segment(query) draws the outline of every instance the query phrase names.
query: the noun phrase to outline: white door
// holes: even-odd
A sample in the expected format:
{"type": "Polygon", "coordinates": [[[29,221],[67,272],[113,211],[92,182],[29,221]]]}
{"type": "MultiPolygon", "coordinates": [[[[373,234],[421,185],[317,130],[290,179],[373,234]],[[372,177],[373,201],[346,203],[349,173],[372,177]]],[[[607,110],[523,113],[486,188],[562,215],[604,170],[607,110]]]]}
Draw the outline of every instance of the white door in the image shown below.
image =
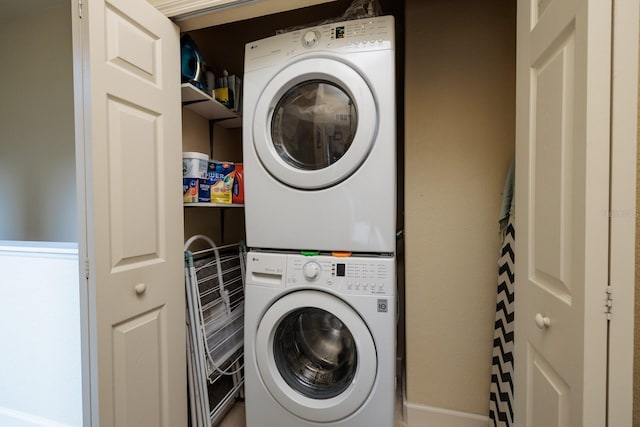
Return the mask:
{"type": "Polygon", "coordinates": [[[610,0],[523,0],[518,3],[517,34],[516,248],[515,401],[515,423],[519,426],[604,426],[606,422],[607,321],[604,309],[608,272],[609,130],[610,124],[611,4],[610,0]]]}
{"type": "Polygon", "coordinates": [[[83,131],[85,168],[86,248],[89,266],[88,299],[91,412],[91,421],[93,426],[166,427],[186,426],[186,381],[183,261],[183,224],[181,194],[181,128],[179,81],[179,34],[176,26],[143,0],[92,0],[83,2],[82,18],[74,20],[75,34],[81,29],[83,88],[78,101],[83,103],[84,127],[83,131]]]}

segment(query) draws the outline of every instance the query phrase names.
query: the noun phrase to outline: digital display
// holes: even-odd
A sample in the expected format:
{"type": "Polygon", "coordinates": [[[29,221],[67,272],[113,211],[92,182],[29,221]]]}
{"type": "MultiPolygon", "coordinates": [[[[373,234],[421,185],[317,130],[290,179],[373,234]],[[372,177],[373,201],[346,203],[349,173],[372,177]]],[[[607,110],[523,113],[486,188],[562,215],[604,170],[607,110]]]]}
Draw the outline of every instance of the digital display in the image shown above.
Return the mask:
{"type": "Polygon", "coordinates": [[[345,275],[345,264],[337,264],[336,269],[336,276],[340,277],[344,277],[345,275]]]}
{"type": "Polygon", "coordinates": [[[345,27],[343,26],[339,26],[341,27],[336,27],[335,31],[335,35],[336,39],[340,39],[345,37],[345,27]]]}

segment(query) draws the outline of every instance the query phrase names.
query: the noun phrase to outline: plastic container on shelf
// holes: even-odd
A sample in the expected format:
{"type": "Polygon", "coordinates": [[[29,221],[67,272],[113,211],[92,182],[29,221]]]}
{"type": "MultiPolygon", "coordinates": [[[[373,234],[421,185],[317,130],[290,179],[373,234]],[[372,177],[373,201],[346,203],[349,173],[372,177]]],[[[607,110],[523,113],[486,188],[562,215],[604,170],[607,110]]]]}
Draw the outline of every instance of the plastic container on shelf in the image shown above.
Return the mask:
{"type": "Polygon", "coordinates": [[[243,176],[244,174],[243,167],[243,163],[235,163],[235,169],[234,180],[232,194],[232,203],[237,204],[244,204],[244,180],[243,176]]]}
{"type": "Polygon", "coordinates": [[[183,164],[183,178],[188,178],[207,179],[207,174],[208,162],[209,158],[207,154],[196,152],[182,152],[183,164]]]}

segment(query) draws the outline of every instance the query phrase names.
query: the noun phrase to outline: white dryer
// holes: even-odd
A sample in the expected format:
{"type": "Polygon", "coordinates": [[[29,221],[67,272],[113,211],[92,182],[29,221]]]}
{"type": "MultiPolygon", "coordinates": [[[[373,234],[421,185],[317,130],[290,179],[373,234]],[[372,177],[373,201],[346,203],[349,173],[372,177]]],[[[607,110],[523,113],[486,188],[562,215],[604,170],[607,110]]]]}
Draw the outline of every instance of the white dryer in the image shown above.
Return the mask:
{"type": "Polygon", "coordinates": [[[247,427],[308,427],[322,425],[326,427],[360,427],[365,426],[394,427],[395,351],[395,303],[395,259],[391,257],[362,257],[306,256],[289,253],[254,252],[247,254],[247,274],[245,294],[245,390],[247,427]]]}
{"type": "Polygon", "coordinates": [[[396,211],[396,133],[394,24],[393,17],[387,16],[324,25],[279,35],[247,44],[243,85],[243,150],[245,174],[245,212],[247,245],[258,248],[395,253],[396,211]]]}

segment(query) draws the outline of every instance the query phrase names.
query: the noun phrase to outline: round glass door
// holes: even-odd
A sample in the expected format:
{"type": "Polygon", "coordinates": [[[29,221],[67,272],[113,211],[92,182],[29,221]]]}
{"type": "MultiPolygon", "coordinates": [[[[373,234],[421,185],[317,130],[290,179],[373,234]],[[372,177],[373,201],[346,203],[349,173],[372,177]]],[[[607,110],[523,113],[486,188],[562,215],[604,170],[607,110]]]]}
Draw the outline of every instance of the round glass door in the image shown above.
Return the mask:
{"type": "Polygon", "coordinates": [[[291,413],[305,420],[316,422],[333,422],[344,418],[358,410],[370,394],[377,372],[377,357],[372,335],[364,322],[354,309],[337,297],[321,291],[303,290],[285,295],[270,306],[261,320],[257,331],[255,351],[259,374],[267,388],[276,401],[291,413]]]}
{"type": "Polygon", "coordinates": [[[351,333],[341,320],[329,312],[316,308],[307,307],[296,310],[288,314],[280,323],[275,332],[273,353],[279,373],[290,387],[305,396],[316,399],[325,399],[337,396],[344,392],[354,379],[357,366],[357,358],[355,342],[351,333]]]}
{"type": "Polygon", "coordinates": [[[326,58],[313,58],[297,62],[283,69],[268,83],[257,101],[253,123],[253,142],[256,153],[265,169],[276,179],[294,188],[309,190],[327,188],[345,180],[359,168],[366,159],[374,143],[377,130],[377,110],[372,91],[359,73],[353,68],[339,61],[326,58]]]}
{"type": "Polygon", "coordinates": [[[286,92],[276,106],[271,121],[271,139],[278,154],[285,162],[297,169],[311,171],[323,169],[330,166],[340,160],[352,144],[356,132],[358,119],[355,104],[349,94],[331,82],[319,80],[299,83],[286,92]]]}

